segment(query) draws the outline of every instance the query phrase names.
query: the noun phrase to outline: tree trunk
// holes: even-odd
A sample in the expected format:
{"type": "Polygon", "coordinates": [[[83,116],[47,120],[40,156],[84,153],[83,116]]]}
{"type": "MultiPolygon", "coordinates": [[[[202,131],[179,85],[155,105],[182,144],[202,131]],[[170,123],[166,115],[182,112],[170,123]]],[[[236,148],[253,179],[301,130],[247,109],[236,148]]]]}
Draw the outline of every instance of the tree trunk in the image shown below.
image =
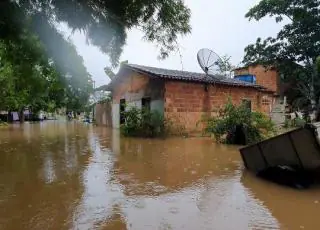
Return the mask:
{"type": "Polygon", "coordinates": [[[24,110],[23,109],[19,111],[19,119],[20,123],[24,123],[25,119],[24,110]]]}
{"type": "Polygon", "coordinates": [[[8,110],[7,119],[8,124],[10,121],[10,124],[13,120],[12,117],[11,110],[8,110]]]}
{"type": "Polygon", "coordinates": [[[312,77],[311,90],[311,105],[312,109],[311,122],[315,121],[317,118],[317,105],[315,89],[314,84],[314,79],[317,78],[318,72],[317,64],[318,63],[314,62],[313,67],[312,77]]]}
{"type": "Polygon", "coordinates": [[[310,98],[311,109],[311,113],[309,113],[310,119],[312,123],[316,118],[316,105],[317,105],[315,92],[314,89],[314,85],[312,84],[310,88],[311,100],[310,98]]]}
{"type": "MultiPolygon", "coordinates": [[[[320,67],[320,56],[319,56],[315,59],[313,71],[314,77],[316,77],[317,78],[320,72],[319,65],[320,67]]],[[[315,121],[318,122],[320,121],[320,98],[318,98],[318,102],[316,110],[316,117],[315,121]]],[[[314,79],[313,80],[314,82],[314,79]]]]}

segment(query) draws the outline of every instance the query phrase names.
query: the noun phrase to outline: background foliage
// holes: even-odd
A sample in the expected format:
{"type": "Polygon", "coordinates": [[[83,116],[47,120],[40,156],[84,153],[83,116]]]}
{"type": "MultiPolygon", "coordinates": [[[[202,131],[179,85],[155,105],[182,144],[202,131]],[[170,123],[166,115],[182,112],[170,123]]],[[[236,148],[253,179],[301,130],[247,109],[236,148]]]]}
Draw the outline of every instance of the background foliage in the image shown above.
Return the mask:
{"type": "MultiPolygon", "coordinates": [[[[92,0],[88,1],[78,0],[45,0],[41,1],[35,0],[20,0],[16,1],[4,0],[0,2],[0,32],[1,30],[0,38],[6,39],[11,38],[16,38],[26,26],[25,16],[34,23],[34,30],[37,34],[41,34],[45,35],[45,31],[51,30],[55,30],[55,25],[61,23],[65,23],[74,30],[81,31],[86,34],[88,43],[92,44],[100,48],[101,51],[109,55],[113,67],[117,65],[122,52],[122,48],[126,40],[128,29],[137,28],[144,32],[144,38],[148,41],[155,42],[159,47],[160,52],[159,57],[164,58],[177,47],[177,41],[178,35],[184,35],[190,32],[191,28],[189,24],[191,13],[182,0],[141,0],[137,1],[123,0],[92,0]]],[[[52,37],[53,42],[61,45],[61,41],[56,37],[52,37]]]]}
{"type": "MultiPolygon", "coordinates": [[[[116,1],[92,0],[88,1],[78,0],[45,0],[41,1],[35,0],[1,0],[0,5],[0,83],[1,109],[8,110],[21,110],[27,106],[37,110],[43,109],[54,110],[55,108],[66,107],[68,111],[80,112],[85,109],[90,95],[93,89],[93,82],[84,65],[82,57],[78,55],[75,46],[58,30],[62,22],[74,31],[80,31],[86,35],[87,42],[96,46],[110,57],[111,67],[117,66],[128,31],[133,28],[138,28],[144,32],[146,40],[155,42],[159,47],[161,59],[167,57],[177,46],[178,36],[188,34],[191,29],[189,23],[191,13],[182,0],[144,0],[134,1],[122,0],[116,1]]],[[[112,67],[105,71],[112,76],[112,67]]]]}
{"type": "Polygon", "coordinates": [[[276,37],[271,37],[264,39],[258,38],[255,44],[251,44],[245,48],[244,64],[260,63],[277,68],[281,75],[282,82],[285,83],[286,88],[285,92],[290,102],[296,107],[307,107],[314,109],[319,106],[320,86],[320,69],[316,67],[319,66],[320,44],[319,40],[320,36],[320,2],[317,0],[261,0],[258,4],[251,8],[245,16],[251,20],[253,19],[258,21],[268,16],[273,17],[277,23],[281,22],[285,24],[276,37]]]}

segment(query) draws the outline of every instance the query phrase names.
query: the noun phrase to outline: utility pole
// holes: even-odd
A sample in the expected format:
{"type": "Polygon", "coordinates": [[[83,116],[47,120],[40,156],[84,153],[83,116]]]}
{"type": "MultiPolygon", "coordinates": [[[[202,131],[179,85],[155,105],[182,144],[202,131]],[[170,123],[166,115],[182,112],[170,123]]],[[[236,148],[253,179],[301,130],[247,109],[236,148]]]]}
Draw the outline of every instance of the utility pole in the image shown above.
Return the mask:
{"type": "MultiPolygon", "coordinates": [[[[93,106],[92,117],[92,123],[95,119],[94,120],[95,117],[95,108],[96,104],[94,102],[93,106]]],[[[93,79],[93,93],[95,93],[95,82],[93,79]]]]}

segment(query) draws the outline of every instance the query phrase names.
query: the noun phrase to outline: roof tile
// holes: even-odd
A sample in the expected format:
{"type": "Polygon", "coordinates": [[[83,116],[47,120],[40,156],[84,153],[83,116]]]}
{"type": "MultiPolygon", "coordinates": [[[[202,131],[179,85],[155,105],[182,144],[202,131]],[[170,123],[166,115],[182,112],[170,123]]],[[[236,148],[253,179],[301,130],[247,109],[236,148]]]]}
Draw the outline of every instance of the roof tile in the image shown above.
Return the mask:
{"type": "MultiPolygon", "coordinates": [[[[231,78],[227,78],[221,75],[208,75],[204,73],[200,73],[184,71],[166,69],[146,66],[133,64],[123,64],[123,68],[128,68],[134,71],[146,74],[150,77],[177,80],[184,81],[197,82],[213,84],[229,85],[233,86],[248,87],[256,88],[263,91],[268,91],[266,88],[260,85],[231,78]]],[[[107,86],[106,89],[111,90],[116,81],[119,77],[115,77],[107,86]]]]}
{"type": "Polygon", "coordinates": [[[241,86],[259,88],[263,89],[265,87],[263,87],[259,85],[248,82],[241,81],[237,79],[229,78],[227,78],[221,75],[207,75],[204,73],[200,73],[184,71],[166,69],[146,66],[139,65],[133,64],[126,64],[126,66],[136,71],[145,73],[150,75],[153,76],[167,79],[180,80],[199,82],[208,83],[215,83],[228,85],[241,86]]]}

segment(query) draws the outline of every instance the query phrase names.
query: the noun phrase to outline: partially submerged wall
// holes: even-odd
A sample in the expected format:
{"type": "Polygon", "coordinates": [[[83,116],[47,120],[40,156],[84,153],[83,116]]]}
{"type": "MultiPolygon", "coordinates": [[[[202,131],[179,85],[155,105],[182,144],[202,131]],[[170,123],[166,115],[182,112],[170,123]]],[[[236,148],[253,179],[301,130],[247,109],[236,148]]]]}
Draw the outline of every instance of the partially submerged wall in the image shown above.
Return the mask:
{"type": "Polygon", "coordinates": [[[150,106],[151,110],[157,110],[165,115],[166,119],[170,121],[171,125],[177,127],[181,132],[191,133],[203,130],[203,125],[201,122],[204,116],[213,115],[227,103],[228,97],[231,97],[233,103],[238,105],[245,100],[251,100],[251,107],[253,111],[259,111],[263,112],[269,116],[272,102],[272,94],[259,91],[258,89],[247,87],[240,87],[187,82],[170,80],[154,79],[146,75],[127,70],[119,79],[113,89],[112,116],[113,128],[120,128],[120,101],[124,99],[128,106],[134,106],[142,108],[142,98],[150,98],[150,106]]]}
{"type": "Polygon", "coordinates": [[[99,103],[95,105],[95,121],[97,125],[106,126],[111,127],[112,125],[111,108],[111,102],[102,102],[104,103],[99,103]]]}
{"type": "Polygon", "coordinates": [[[120,128],[120,100],[124,99],[126,104],[130,107],[130,106],[142,107],[142,98],[150,98],[150,110],[156,110],[163,114],[164,109],[163,92],[164,88],[164,84],[163,80],[153,79],[149,78],[148,76],[131,71],[128,71],[125,75],[127,76],[122,76],[120,82],[114,87],[113,92],[112,114],[113,120],[113,128],[120,128]]]}
{"type": "Polygon", "coordinates": [[[165,116],[175,125],[189,133],[198,132],[202,130],[203,126],[200,121],[206,116],[211,115],[216,115],[219,109],[223,107],[227,103],[229,96],[233,103],[238,105],[244,101],[242,100],[251,100],[251,107],[253,111],[259,111],[264,113],[269,116],[270,112],[270,104],[272,100],[272,96],[266,93],[261,92],[254,88],[217,85],[207,85],[203,84],[177,81],[166,81],[165,86],[165,116]],[[269,99],[269,103],[265,102],[269,99]]]}

